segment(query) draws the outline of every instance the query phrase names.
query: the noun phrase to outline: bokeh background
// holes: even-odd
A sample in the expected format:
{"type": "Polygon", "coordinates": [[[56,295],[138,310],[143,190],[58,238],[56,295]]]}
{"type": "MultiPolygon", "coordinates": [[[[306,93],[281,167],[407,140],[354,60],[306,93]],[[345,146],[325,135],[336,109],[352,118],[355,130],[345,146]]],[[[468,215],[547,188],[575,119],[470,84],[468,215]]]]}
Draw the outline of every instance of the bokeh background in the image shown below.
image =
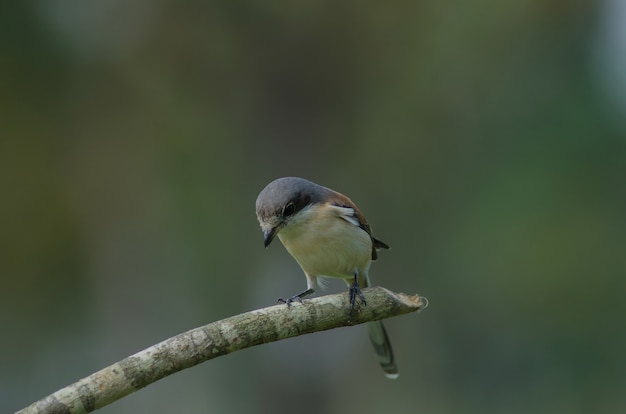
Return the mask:
{"type": "MultiPolygon", "coordinates": [[[[626,411],[626,219],[626,1],[605,1],[287,2],[59,0],[3,3],[0,10],[0,412],[10,412],[171,335],[238,313],[273,304],[276,298],[299,292],[306,285],[300,269],[278,243],[265,250],[254,212],[254,199],[267,182],[284,175],[302,176],[350,195],[366,214],[377,236],[394,247],[372,266],[373,281],[393,290],[428,296],[431,306],[424,312],[387,320],[402,376],[390,382],[380,372],[362,326],[321,333],[249,349],[178,373],[103,409],[103,413],[237,412],[264,413],[295,410],[299,413],[617,413],[626,411]]],[[[331,282],[330,292],[345,288],[331,282]]]]}

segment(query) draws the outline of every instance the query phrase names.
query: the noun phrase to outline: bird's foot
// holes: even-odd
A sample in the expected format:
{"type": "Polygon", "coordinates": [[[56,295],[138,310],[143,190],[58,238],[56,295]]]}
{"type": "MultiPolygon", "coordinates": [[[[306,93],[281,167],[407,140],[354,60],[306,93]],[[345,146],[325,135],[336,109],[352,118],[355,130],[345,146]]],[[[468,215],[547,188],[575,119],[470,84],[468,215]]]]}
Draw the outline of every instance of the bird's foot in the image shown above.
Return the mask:
{"type": "Polygon", "coordinates": [[[351,284],[349,289],[350,309],[350,313],[352,313],[355,306],[356,301],[358,296],[358,298],[364,307],[365,306],[367,305],[365,298],[362,292],[359,287],[358,283],[355,276],[355,281],[351,284]]]}
{"type": "Polygon", "coordinates": [[[313,293],[315,291],[314,290],[310,288],[286,300],[281,297],[276,301],[279,303],[283,303],[287,304],[288,307],[291,306],[291,303],[296,302],[302,303],[302,299],[303,297],[313,293]]]}
{"type": "Polygon", "coordinates": [[[280,297],[277,299],[277,303],[283,303],[290,307],[293,302],[297,302],[302,303],[302,299],[299,295],[295,295],[290,298],[286,299],[286,300],[281,297],[280,297]]]}

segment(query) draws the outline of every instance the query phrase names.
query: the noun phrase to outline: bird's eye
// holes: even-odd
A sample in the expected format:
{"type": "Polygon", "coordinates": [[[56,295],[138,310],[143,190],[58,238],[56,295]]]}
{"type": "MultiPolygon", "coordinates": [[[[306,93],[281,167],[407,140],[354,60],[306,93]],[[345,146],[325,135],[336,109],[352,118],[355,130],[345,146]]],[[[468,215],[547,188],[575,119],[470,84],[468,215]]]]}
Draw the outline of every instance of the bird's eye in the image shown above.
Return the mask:
{"type": "Polygon", "coordinates": [[[296,208],[294,203],[293,202],[289,202],[284,208],[282,213],[283,217],[288,217],[292,216],[295,212],[296,208]]]}

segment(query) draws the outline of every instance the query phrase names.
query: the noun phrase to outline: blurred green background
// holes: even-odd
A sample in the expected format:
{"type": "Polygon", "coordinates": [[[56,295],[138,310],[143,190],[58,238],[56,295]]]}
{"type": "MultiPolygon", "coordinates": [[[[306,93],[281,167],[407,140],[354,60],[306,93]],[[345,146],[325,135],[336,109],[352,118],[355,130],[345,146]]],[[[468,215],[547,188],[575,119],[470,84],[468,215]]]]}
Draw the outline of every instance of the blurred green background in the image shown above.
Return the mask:
{"type": "MultiPolygon", "coordinates": [[[[387,321],[401,372],[399,381],[388,381],[380,371],[363,326],[320,333],[246,350],[176,374],[103,409],[102,413],[237,412],[267,413],[285,410],[307,413],[614,413],[626,411],[626,330],[624,326],[626,281],[626,1],[295,2],[63,1],[5,2],[0,8],[0,190],[0,412],[11,412],[109,364],[172,335],[238,313],[267,305],[305,288],[303,273],[279,243],[264,249],[254,210],[256,194],[271,180],[284,175],[302,176],[347,194],[364,210],[377,236],[392,246],[371,268],[374,284],[430,298],[427,311],[387,321]]],[[[346,288],[333,283],[330,292],[346,288]]]]}

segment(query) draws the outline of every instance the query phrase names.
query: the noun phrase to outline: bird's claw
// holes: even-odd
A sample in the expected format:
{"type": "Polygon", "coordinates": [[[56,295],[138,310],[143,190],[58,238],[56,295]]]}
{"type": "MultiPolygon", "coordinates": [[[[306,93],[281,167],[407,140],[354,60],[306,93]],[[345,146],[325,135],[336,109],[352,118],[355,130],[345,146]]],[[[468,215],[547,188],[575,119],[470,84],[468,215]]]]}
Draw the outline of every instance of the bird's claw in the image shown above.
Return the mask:
{"type": "Polygon", "coordinates": [[[352,313],[355,306],[356,301],[357,297],[358,297],[363,306],[366,306],[367,304],[364,296],[358,285],[358,284],[355,279],[355,281],[350,286],[349,290],[350,308],[350,313],[352,313]]]}
{"type": "Polygon", "coordinates": [[[283,303],[290,307],[293,302],[297,302],[302,303],[302,300],[300,296],[296,295],[295,295],[286,300],[281,297],[280,296],[277,300],[277,303],[283,303]]]}

